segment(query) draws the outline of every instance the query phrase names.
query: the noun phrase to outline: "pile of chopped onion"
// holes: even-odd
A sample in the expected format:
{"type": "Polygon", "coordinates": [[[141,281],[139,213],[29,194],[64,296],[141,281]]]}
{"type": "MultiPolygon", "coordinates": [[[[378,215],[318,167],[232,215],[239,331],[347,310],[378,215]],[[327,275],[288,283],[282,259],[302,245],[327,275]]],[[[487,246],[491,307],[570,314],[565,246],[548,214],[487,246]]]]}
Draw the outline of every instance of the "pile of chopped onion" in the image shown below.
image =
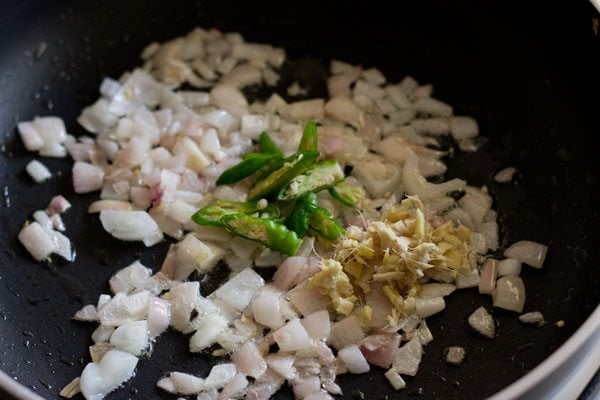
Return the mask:
{"type": "MultiPolygon", "coordinates": [[[[442,135],[451,137],[462,151],[476,151],[479,128],[475,119],[454,114],[453,107],[432,97],[433,88],[408,76],[398,83],[389,83],[380,71],[333,60],[327,83],[329,97],[288,102],[278,94],[249,103],[241,89],[254,85],[276,86],[286,52],[273,46],[245,42],[241,35],[197,28],[187,35],[162,44],[152,43],[142,52],[144,66],[101,83],[99,99],[84,109],[77,120],[90,134],[76,138],[68,134],[60,117],[43,117],[19,123],[18,130],[26,148],[44,156],[73,158],[73,184],[75,193],[99,192],[99,199],[89,206],[89,213],[97,213],[105,231],[117,239],[154,245],[168,237],[174,241],[158,271],[136,262],[115,273],[110,281],[111,294],[100,294],[97,303],[84,306],[72,319],[97,323],[90,348],[91,363],[60,394],[68,398],[81,391],[86,398],[99,400],[131,378],[140,357],[148,357],[152,343],[169,328],[190,335],[189,350],[230,356],[230,361],[215,365],[207,376],[174,371],[158,380],[157,387],[177,395],[196,395],[199,400],[239,398],[268,399],[287,381],[299,399],[330,399],[343,391],[335,382],[337,374],[366,374],[373,365],[387,370],[385,376],[396,391],[407,386],[402,376],[416,376],[425,346],[434,339],[425,319],[445,309],[445,297],[460,289],[477,287],[480,293],[493,296],[493,306],[522,313],[526,291],[519,275],[522,263],[541,268],[548,248],[531,241],[520,241],[505,249],[506,260],[496,260],[486,255],[500,247],[497,214],[487,187],[473,187],[460,178],[433,184],[426,179],[447,172],[443,159],[450,151],[440,145],[442,135]],[[365,193],[355,209],[342,205],[322,191],[317,201],[346,227],[346,235],[332,244],[307,236],[295,257],[288,257],[217,227],[195,225],[190,218],[196,210],[216,200],[246,201],[250,182],[243,180],[231,186],[215,186],[218,176],[256,148],[258,136],[265,130],[286,156],[295,152],[307,119],[318,122],[319,150],[323,159],[335,159],[351,172],[345,183],[365,193]],[[213,293],[201,293],[199,282],[187,280],[194,271],[206,274],[221,261],[231,269],[231,277],[213,293]],[[278,267],[272,282],[265,282],[254,268],[278,267]],[[450,193],[462,191],[459,201],[450,193]]],[[[35,212],[18,237],[37,261],[47,260],[54,253],[72,262],[72,250],[59,215],[69,207],[65,199],[57,196],[46,210],[35,212]]],[[[474,330],[491,339],[496,335],[496,321],[483,306],[467,319],[474,330]]],[[[38,183],[50,177],[42,164],[34,160],[26,169],[38,183]]],[[[446,360],[460,365],[466,350],[458,346],[447,349],[446,360]]],[[[497,182],[509,182],[516,170],[507,168],[494,177],[497,182]]],[[[523,322],[542,324],[543,316],[529,313],[521,316],[523,322]]],[[[288,88],[289,97],[305,93],[297,83],[288,88]]]]}

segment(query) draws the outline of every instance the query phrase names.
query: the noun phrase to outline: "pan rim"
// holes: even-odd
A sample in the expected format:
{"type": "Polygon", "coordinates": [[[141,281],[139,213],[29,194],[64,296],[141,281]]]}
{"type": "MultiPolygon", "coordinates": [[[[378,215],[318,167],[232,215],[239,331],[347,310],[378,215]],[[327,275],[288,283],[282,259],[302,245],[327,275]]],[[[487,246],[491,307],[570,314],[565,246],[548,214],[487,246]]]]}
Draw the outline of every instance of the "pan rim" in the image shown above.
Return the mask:
{"type": "MultiPolygon", "coordinates": [[[[594,311],[569,339],[540,364],[528,373],[499,392],[488,398],[488,400],[503,400],[516,399],[525,396],[534,388],[544,384],[544,380],[559,371],[560,367],[576,356],[578,352],[593,340],[593,334],[600,330],[600,305],[598,305],[594,311]]],[[[3,390],[16,399],[31,400],[42,400],[44,399],[32,391],[0,370],[0,395],[3,390]]],[[[572,376],[576,369],[570,372],[563,371],[563,378],[567,379],[572,376]]],[[[551,387],[556,387],[557,382],[553,382],[551,387]]],[[[595,339],[600,340],[600,336],[595,339]]]]}
{"type": "MultiPolygon", "coordinates": [[[[600,341],[600,336],[593,338],[594,334],[600,330],[600,305],[597,305],[594,311],[567,341],[562,345],[541,363],[528,373],[499,392],[488,398],[488,400],[506,400],[520,398],[527,395],[533,388],[546,387],[549,396],[552,392],[549,390],[554,387],[556,392],[557,385],[563,382],[573,376],[577,369],[559,371],[561,367],[569,361],[577,357],[579,351],[583,349],[587,345],[592,345],[591,341],[600,341]],[[552,376],[559,379],[562,374],[561,381],[553,380],[550,384],[546,379],[552,376]],[[559,374],[558,377],[552,375],[559,374]]],[[[578,361],[583,364],[583,359],[578,361]]]]}

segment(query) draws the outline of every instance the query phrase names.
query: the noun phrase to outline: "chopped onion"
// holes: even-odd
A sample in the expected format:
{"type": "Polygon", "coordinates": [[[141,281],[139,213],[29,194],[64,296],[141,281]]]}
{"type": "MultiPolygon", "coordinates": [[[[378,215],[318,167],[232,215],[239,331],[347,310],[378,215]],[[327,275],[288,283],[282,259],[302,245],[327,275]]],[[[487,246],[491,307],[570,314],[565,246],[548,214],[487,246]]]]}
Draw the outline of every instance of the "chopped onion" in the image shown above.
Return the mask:
{"type": "Polygon", "coordinates": [[[479,293],[484,294],[492,294],[496,285],[496,281],[497,275],[498,264],[497,260],[492,259],[488,258],[484,264],[481,270],[480,277],[479,289],[479,293]]]}
{"type": "Polygon", "coordinates": [[[20,232],[18,236],[19,240],[36,261],[40,261],[47,260],[52,253],[56,251],[56,245],[49,234],[42,227],[38,222],[32,222],[24,227],[20,232]]]}
{"type": "Polygon", "coordinates": [[[519,260],[512,258],[506,258],[508,259],[501,260],[498,264],[498,276],[511,275],[520,275],[521,271],[521,263],[519,260]]]}
{"type": "Polygon", "coordinates": [[[295,358],[292,356],[276,353],[278,354],[270,354],[266,357],[266,361],[268,365],[271,369],[287,379],[292,380],[296,377],[297,373],[296,369],[294,365],[295,358]]]}
{"type": "Polygon", "coordinates": [[[411,155],[406,159],[402,176],[403,176],[403,183],[408,194],[416,195],[422,200],[429,200],[453,191],[462,190],[465,188],[466,182],[459,179],[455,179],[439,184],[428,183],[418,170],[418,157],[415,155],[411,155]]]}
{"type": "Polygon", "coordinates": [[[437,313],[441,311],[445,308],[445,302],[443,297],[435,297],[431,298],[416,298],[416,314],[422,318],[426,318],[437,313]]]}
{"type": "Polygon", "coordinates": [[[287,293],[287,298],[297,311],[298,311],[303,315],[307,315],[320,310],[327,309],[328,305],[328,299],[316,288],[309,288],[307,279],[287,293]]]}
{"type": "Polygon", "coordinates": [[[86,399],[100,400],[132,377],[138,361],[137,357],[134,356],[129,353],[115,349],[107,352],[98,363],[89,363],[82,372],[79,384],[82,393],[86,399]]]}
{"type": "Polygon", "coordinates": [[[52,177],[50,170],[43,164],[37,160],[32,160],[26,165],[26,169],[27,173],[31,176],[34,181],[38,183],[41,183],[52,177]]]}
{"type": "Polygon", "coordinates": [[[340,359],[344,364],[350,373],[359,374],[365,373],[370,371],[369,365],[367,361],[356,344],[350,345],[339,350],[338,355],[340,359]]]}
{"type": "Polygon", "coordinates": [[[494,181],[495,181],[499,183],[505,183],[510,182],[517,171],[516,168],[512,167],[506,167],[494,175],[494,181]]]}
{"type": "Polygon", "coordinates": [[[450,127],[451,133],[455,140],[459,141],[460,140],[469,139],[478,136],[479,132],[479,128],[476,121],[472,117],[456,116],[451,118],[450,119],[450,127]]]}
{"type": "Polygon", "coordinates": [[[86,193],[100,190],[102,187],[104,176],[104,171],[99,167],[86,162],[78,161],[74,165],[72,171],[74,189],[76,193],[86,193]]]}
{"type": "Polygon", "coordinates": [[[305,349],[311,347],[312,345],[311,339],[304,327],[302,325],[298,318],[293,319],[284,326],[273,333],[273,337],[277,343],[281,351],[287,352],[288,351],[295,351],[305,349]]]}
{"type": "Polygon", "coordinates": [[[200,287],[199,282],[184,282],[170,290],[171,318],[171,324],[176,330],[183,331],[186,327],[189,321],[191,313],[195,306],[200,292],[200,287]]]}
{"type": "Polygon", "coordinates": [[[529,312],[521,315],[519,316],[519,320],[524,323],[529,324],[534,324],[538,326],[538,327],[544,325],[546,322],[543,315],[538,311],[532,311],[534,312],[529,312]]]}
{"type": "Polygon", "coordinates": [[[130,353],[136,356],[140,356],[149,344],[148,323],[146,320],[130,322],[118,327],[112,334],[110,338],[110,343],[116,348],[130,353]]]}
{"type": "Polygon", "coordinates": [[[417,336],[400,348],[396,349],[393,360],[393,369],[403,375],[415,376],[418,370],[422,355],[422,346],[417,336]]]}
{"type": "Polygon", "coordinates": [[[445,117],[449,117],[453,114],[453,109],[450,105],[432,98],[427,97],[423,98],[420,98],[414,102],[414,107],[418,112],[435,116],[445,117]]]}
{"type": "Polygon", "coordinates": [[[470,288],[479,286],[480,279],[479,270],[475,269],[465,274],[460,273],[456,276],[455,281],[456,287],[460,289],[470,288]]]}
{"type": "Polygon", "coordinates": [[[241,311],[247,306],[254,295],[264,284],[264,280],[255,272],[251,269],[247,268],[232,278],[215,291],[217,297],[235,309],[241,311]]]}
{"type": "Polygon", "coordinates": [[[493,339],[496,334],[496,325],[494,319],[488,311],[484,307],[480,307],[472,313],[468,318],[468,322],[471,327],[484,336],[493,339]]]}
{"type": "Polygon", "coordinates": [[[338,350],[352,344],[358,344],[365,336],[357,316],[352,315],[332,325],[329,341],[332,346],[338,350]]]}
{"type": "Polygon", "coordinates": [[[428,298],[443,297],[451,294],[456,290],[456,286],[450,284],[438,283],[428,283],[420,286],[418,296],[421,298],[428,298]]]}
{"type": "Polygon", "coordinates": [[[522,280],[519,276],[513,275],[507,275],[499,278],[496,284],[496,288],[493,293],[493,306],[520,313],[522,313],[525,301],[525,288],[522,280]]]}
{"type": "Polygon", "coordinates": [[[109,210],[100,212],[100,220],[104,229],[114,237],[121,240],[131,241],[142,240],[147,247],[151,246],[159,242],[163,239],[163,235],[155,221],[150,216],[146,211],[115,211],[109,210]]]}
{"type": "Polygon", "coordinates": [[[267,370],[267,363],[262,356],[259,350],[254,342],[251,341],[246,343],[232,354],[231,358],[237,370],[256,379],[262,375],[267,370]]]}
{"type": "Polygon", "coordinates": [[[397,349],[400,343],[400,335],[396,333],[391,334],[377,334],[368,336],[360,342],[360,350],[366,359],[370,364],[378,366],[382,368],[389,368],[392,363],[395,350],[397,349]]]}
{"type": "Polygon", "coordinates": [[[82,308],[76,312],[72,319],[80,321],[93,321],[97,320],[97,314],[96,307],[93,305],[87,305],[82,308]]]}
{"type": "Polygon", "coordinates": [[[41,136],[33,126],[32,122],[18,122],[17,126],[21,139],[27,151],[37,151],[42,149],[45,145],[44,141],[41,136]]]}
{"type": "Polygon", "coordinates": [[[465,356],[465,350],[463,347],[455,346],[451,346],[444,349],[445,359],[447,363],[455,365],[459,365],[463,363],[465,356]]]}
{"type": "Polygon", "coordinates": [[[123,293],[118,293],[104,305],[98,308],[97,314],[99,320],[102,325],[113,326],[119,326],[129,322],[144,319],[147,314],[149,301],[151,296],[149,291],[144,290],[127,296],[123,293]]]}
{"type": "Polygon", "coordinates": [[[548,247],[538,243],[530,241],[520,241],[513,244],[505,250],[504,255],[509,258],[513,258],[518,260],[521,262],[536,268],[541,268],[544,262],[547,253],[548,247]]]}
{"type": "Polygon", "coordinates": [[[146,267],[138,260],[114,274],[109,281],[111,291],[115,294],[119,292],[128,293],[142,286],[142,284],[152,275],[152,270],[146,267]]]}
{"type": "Polygon", "coordinates": [[[301,321],[302,324],[311,338],[315,339],[320,340],[326,340],[329,338],[331,329],[329,313],[327,310],[322,310],[310,314],[305,316],[301,321]]]}
{"type": "Polygon", "coordinates": [[[406,384],[402,377],[392,368],[387,371],[384,375],[389,382],[392,387],[396,390],[400,390],[405,388],[406,384]]]}

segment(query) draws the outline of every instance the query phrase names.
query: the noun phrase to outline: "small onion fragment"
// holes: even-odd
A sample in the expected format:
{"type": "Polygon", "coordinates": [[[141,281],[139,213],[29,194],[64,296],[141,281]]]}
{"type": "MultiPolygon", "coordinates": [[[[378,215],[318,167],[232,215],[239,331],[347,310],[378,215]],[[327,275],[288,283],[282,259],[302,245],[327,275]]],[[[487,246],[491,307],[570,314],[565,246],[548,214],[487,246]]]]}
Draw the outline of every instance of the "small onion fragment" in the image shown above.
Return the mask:
{"type": "Polygon", "coordinates": [[[520,241],[513,244],[505,250],[504,255],[509,258],[513,258],[531,266],[537,268],[541,268],[544,262],[547,253],[548,247],[538,243],[530,241],[520,241]]]}
{"type": "Polygon", "coordinates": [[[494,307],[502,308],[508,310],[522,313],[525,301],[525,288],[522,280],[519,276],[513,275],[507,275],[497,279],[496,288],[493,293],[493,303],[494,307]]]}

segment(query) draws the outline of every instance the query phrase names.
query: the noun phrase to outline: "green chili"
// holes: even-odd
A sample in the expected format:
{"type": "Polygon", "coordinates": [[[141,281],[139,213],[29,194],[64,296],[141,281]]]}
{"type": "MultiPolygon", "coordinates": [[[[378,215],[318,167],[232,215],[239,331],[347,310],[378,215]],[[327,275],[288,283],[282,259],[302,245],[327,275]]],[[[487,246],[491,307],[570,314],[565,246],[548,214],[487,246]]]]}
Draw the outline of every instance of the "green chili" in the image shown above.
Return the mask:
{"type": "Polygon", "coordinates": [[[251,214],[258,213],[265,218],[275,219],[280,217],[280,211],[276,206],[268,204],[265,208],[259,209],[257,202],[241,202],[220,200],[204,207],[198,211],[192,216],[192,220],[199,225],[210,226],[224,226],[221,220],[224,216],[231,214],[251,214]]]}
{"type": "Polygon", "coordinates": [[[293,178],[284,188],[280,193],[278,197],[279,200],[289,200],[297,198],[308,192],[317,192],[330,187],[340,182],[344,179],[344,173],[338,162],[334,160],[329,160],[317,163],[301,174],[293,178]]]}
{"type": "Polygon", "coordinates": [[[298,237],[295,232],[288,230],[285,225],[276,222],[272,220],[253,217],[245,214],[230,214],[222,217],[221,221],[228,230],[237,235],[260,243],[271,249],[291,256],[296,254],[302,242],[298,237]]]}

